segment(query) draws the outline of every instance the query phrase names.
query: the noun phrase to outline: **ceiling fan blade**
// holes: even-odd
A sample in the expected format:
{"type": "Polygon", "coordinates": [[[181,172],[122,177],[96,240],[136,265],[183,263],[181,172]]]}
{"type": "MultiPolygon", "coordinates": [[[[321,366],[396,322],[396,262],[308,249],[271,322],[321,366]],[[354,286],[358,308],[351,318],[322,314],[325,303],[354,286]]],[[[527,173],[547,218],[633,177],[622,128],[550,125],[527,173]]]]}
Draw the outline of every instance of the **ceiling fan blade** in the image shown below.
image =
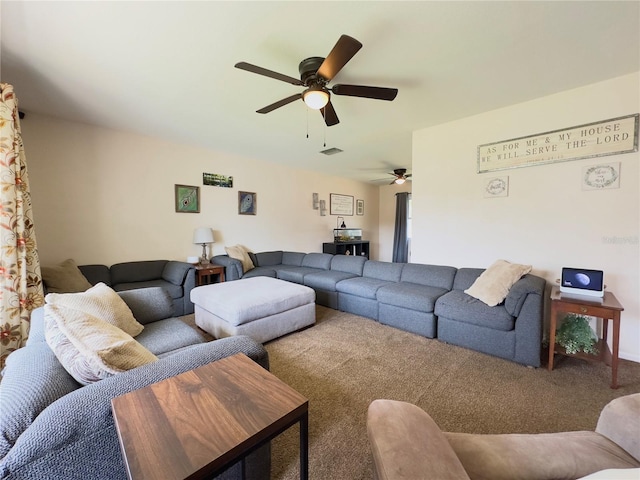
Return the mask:
{"type": "Polygon", "coordinates": [[[356,85],[348,85],[340,84],[332,87],[331,90],[334,94],[339,95],[351,96],[383,100],[391,101],[395,99],[399,89],[391,88],[356,85]]]}
{"type": "Polygon", "coordinates": [[[322,114],[324,119],[327,126],[332,126],[338,124],[339,120],[336,113],[331,101],[329,101],[326,106],[319,110],[322,114]]]}
{"type": "Polygon", "coordinates": [[[265,114],[270,112],[276,109],[293,102],[301,98],[303,94],[299,93],[283,99],[274,103],[264,107],[256,111],[258,113],[265,114]]]}
{"type": "Polygon", "coordinates": [[[271,78],[295,85],[303,86],[304,84],[298,79],[276,72],[257,66],[244,62],[235,63],[235,67],[244,70],[271,78]]]}
{"type": "Polygon", "coordinates": [[[337,42],[318,70],[317,75],[321,76],[328,82],[335,77],[335,76],[358,51],[363,46],[360,42],[349,36],[345,35],[341,35],[337,42]]]}
{"type": "Polygon", "coordinates": [[[409,179],[408,178],[412,176],[412,174],[407,174],[406,173],[405,178],[409,179]]]}

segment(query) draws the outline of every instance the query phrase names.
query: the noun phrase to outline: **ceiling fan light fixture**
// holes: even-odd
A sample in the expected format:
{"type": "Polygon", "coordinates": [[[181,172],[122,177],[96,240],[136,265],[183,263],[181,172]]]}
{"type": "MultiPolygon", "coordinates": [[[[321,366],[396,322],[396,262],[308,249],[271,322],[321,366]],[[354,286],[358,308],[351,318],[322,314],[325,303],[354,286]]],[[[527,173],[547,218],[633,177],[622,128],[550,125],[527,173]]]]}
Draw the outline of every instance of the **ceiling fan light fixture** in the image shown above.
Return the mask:
{"type": "Polygon", "coordinates": [[[329,101],[329,94],[326,90],[319,86],[315,85],[310,87],[304,92],[302,96],[305,103],[308,107],[315,110],[319,110],[326,106],[329,101]]]}
{"type": "Polygon", "coordinates": [[[395,183],[399,185],[403,184],[404,182],[405,184],[406,179],[401,177],[397,178],[396,177],[395,183]]]}

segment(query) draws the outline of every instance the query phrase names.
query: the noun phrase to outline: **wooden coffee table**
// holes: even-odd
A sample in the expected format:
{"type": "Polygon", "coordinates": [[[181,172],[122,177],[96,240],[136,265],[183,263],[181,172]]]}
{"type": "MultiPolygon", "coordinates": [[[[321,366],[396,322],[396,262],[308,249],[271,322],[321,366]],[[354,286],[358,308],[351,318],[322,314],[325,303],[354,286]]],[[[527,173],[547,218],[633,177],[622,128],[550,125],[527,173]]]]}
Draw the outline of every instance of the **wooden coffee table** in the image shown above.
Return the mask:
{"type": "Polygon", "coordinates": [[[244,457],[296,423],[300,423],[300,478],[308,479],[308,400],[269,372],[243,354],[236,354],[113,399],[112,406],[115,423],[129,479],[210,479],[238,461],[242,461],[242,475],[244,479],[244,457]]]}

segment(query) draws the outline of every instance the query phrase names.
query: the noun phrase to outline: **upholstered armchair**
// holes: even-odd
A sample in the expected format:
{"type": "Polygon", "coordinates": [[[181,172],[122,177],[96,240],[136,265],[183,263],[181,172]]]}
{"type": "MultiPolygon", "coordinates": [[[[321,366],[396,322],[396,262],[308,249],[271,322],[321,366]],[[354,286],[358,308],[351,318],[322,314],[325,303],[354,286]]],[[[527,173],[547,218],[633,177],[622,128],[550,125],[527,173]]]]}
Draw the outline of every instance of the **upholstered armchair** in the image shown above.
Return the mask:
{"type": "Polygon", "coordinates": [[[513,434],[489,435],[442,432],[432,418],[420,408],[408,403],[390,400],[375,400],[368,406],[367,429],[373,457],[376,480],[417,480],[421,479],[456,480],[551,480],[589,478],[640,478],[640,394],[634,394],[611,401],[601,412],[595,431],[586,431],[538,434],[513,434]],[[600,476],[595,472],[612,469],[639,469],[622,472],[632,476],[612,477],[615,473],[609,471],[600,476]]]}

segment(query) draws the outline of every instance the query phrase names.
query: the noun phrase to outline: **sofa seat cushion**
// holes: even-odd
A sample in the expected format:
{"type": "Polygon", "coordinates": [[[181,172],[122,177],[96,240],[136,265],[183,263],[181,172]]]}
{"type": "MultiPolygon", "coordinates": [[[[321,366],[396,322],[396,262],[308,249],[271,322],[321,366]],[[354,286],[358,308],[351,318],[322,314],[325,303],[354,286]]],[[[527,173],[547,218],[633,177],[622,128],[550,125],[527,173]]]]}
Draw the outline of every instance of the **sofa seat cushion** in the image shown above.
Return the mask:
{"type": "Polygon", "coordinates": [[[382,286],[377,292],[377,299],[380,303],[392,305],[409,309],[428,313],[434,311],[436,300],[449,291],[444,288],[429,286],[406,282],[400,282],[382,286]]]}
{"type": "Polygon", "coordinates": [[[338,292],[366,298],[376,300],[376,294],[379,288],[395,283],[376,278],[366,277],[356,277],[343,280],[336,284],[336,289],[338,292]]]}
{"type": "Polygon", "coordinates": [[[183,296],[183,287],[180,285],[175,285],[167,281],[160,279],[144,281],[139,282],[125,283],[114,284],[113,289],[116,291],[124,291],[136,289],[156,287],[160,287],[166,290],[173,299],[182,298],[183,296]]]}
{"type": "Polygon", "coordinates": [[[437,299],[434,311],[437,316],[457,321],[476,325],[503,331],[512,331],[515,327],[515,318],[510,315],[502,304],[491,308],[483,302],[470,296],[459,290],[453,290],[443,295],[437,299]]]}
{"type": "Polygon", "coordinates": [[[157,321],[146,325],[144,331],[135,338],[139,343],[155,355],[159,357],[168,352],[172,352],[181,348],[205,342],[204,337],[196,330],[177,318],[168,318],[163,320],[157,321]]]}
{"type": "Polygon", "coordinates": [[[333,292],[336,292],[336,284],[341,281],[349,278],[353,278],[357,276],[356,274],[346,272],[331,270],[312,273],[309,273],[304,276],[304,285],[317,289],[333,292]]]}
{"type": "Polygon", "coordinates": [[[288,267],[286,268],[282,267],[277,270],[277,274],[279,279],[300,284],[304,284],[304,278],[306,275],[320,272],[325,271],[320,269],[311,267],[288,267]]]}

